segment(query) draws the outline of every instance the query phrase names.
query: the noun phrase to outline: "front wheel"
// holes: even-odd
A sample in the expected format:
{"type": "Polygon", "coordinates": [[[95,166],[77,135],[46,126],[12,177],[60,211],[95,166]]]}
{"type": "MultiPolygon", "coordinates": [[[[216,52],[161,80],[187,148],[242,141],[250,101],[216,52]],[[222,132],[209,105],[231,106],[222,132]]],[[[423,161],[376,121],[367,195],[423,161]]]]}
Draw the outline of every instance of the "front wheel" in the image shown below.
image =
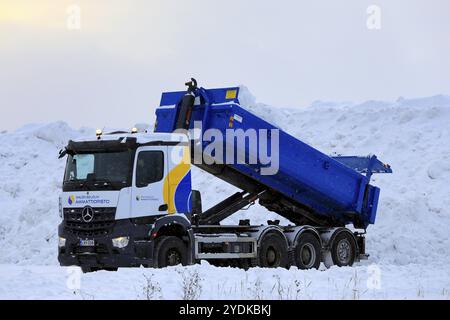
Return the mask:
{"type": "Polygon", "coordinates": [[[180,238],[173,236],[164,236],[158,240],[156,255],[157,260],[156,264],[158,268],[161,268],[169,266],[182,265],[187,265],[187,247],[180,238]]]}

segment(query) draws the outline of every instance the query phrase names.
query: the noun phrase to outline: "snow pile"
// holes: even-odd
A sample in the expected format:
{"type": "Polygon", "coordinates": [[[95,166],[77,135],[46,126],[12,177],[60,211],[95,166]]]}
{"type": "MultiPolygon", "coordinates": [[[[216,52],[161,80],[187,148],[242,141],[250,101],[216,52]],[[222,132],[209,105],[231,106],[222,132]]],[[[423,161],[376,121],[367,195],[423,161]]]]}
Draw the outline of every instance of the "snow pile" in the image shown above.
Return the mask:
{"type": "Polygon", "coordinates": [[[0,206],[2,210],[0,217],[0,244],[2,248],[0,263],[19,263],[52,264],[56,263],[55,251],[56,237],[56,227],[59,223],[58,210],[58,200],[65,162],[58,159],[58,152],[70,139],[88,133],[88,128],[77,131],[70,128],[66,123],[58,122],[44,125],[40,124],[32,124],[24,126],[13,133],[5,133],[0,135],[0,174],[2,181],[0,185],[0,206]]]}
{"type": "MultiPolygon", "coordinates": [[[[381,188],[381,196],[376,224],[368,229],[367,250],[371,255],[369,263],[376,263],[392,276],[409,277],[409,288],[419,288],[421,284],[413,279],[422,275],[425,270],[431,270],[427,278],[434,287],[448,293],[450,288],[448,269],[450,261],[450,145],[450,97],[442,95],[417,99],[407,99],[401,98],[394,102],[372,101],[361,103],[317,101],[308,107],[296,109],[275,108],[257,102],[245,87],[241,87],[240,102],[246,107],[307,143],[328,154],[359,155],[376,154],[381,160],[390,164],[395,172],[391,175],[374,175],[373,183],[381,188]],[[440,273],[443,278],[441,285],[432,273],[440,273]]],[[[26,274],[33,274],[26,265],[56,265],[58,212],[58,200],[65,161],[58,159],[58,150],[71,138],[94,132],[88,129],[73,130],[63,122],[41,125],[28,125],[13,132],[0,132],[0,209],[0,264],[20,264],[26,274]]],[[[205,209],[236,191],[233,187],[194,168],[194,188],[201,190],[205,209]]],[[[297,270],[292,277],[304,277],[321,282],[311,286],[319,286],[336,278],[351,279],[355,270],[365,270],[365,261],[356,269],[344,268],[337,272],[334,268],[328,272],[310,271],[303,273],[297,270]]],[[[256,205],[227,219],[226,223],[237,223],[239,219],[250,218],[253,223],[263,223],[278,216],[256,205]]],[[[258,269],[247,273],[241,270],[230,269],[224,275],[227,279],[236,276],[235,286],[248,275],[256,282],[257,278],[274,277],[279,274],[290,279],[285,271],[266,271],[258,269]]],[[[136,269],[107,274],[89,275],[87,279],[122,279],[121,274],[129,280],[131,274],[140,279],[143,271],[136,269]]],[[[202,276],[212,281],[215,273],[212,266],[198,266],[202,276]]],[[[158,281],[162,284],[168,279],[163,271],[154,271],[158,281]]],[[[244,293],[231,295],[236,298],[250,297],[244,293]]],[[[403,297],[392,292],[387,296],[403,297]]],[[[340,298],[333,292],[330,297],[340,298]]],[[[7,280],[3,276],[0,282],[7,280]]]]}

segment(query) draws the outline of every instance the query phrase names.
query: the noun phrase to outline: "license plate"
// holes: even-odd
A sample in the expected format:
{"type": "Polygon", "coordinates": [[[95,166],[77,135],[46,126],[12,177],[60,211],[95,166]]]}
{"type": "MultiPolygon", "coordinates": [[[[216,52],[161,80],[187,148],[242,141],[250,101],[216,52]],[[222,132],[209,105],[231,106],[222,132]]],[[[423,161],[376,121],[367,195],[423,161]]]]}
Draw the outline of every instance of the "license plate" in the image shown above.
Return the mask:
{"type": "Polygon", "coordinates": [[[79,245],[82,246],[95,246],[95,244],[94,240],[90,239],[83,239],[85,240],[80,240],[79,245]]]}

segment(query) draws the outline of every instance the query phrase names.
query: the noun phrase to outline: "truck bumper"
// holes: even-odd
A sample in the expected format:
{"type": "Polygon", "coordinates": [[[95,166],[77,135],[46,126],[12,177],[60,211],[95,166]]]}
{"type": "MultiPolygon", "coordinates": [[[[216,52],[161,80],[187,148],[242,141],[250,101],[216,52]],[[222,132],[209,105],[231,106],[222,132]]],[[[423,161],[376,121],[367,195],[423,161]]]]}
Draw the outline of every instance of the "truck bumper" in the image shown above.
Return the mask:
{"type": "Polygon", "coordinates": [[[129,220],[117,220],[114,226],[108,234],[100,236],[84,236],[71,232],[66,228],[62,222],[59,226],[59,237],[66,239],[65,245],[58,248],[58,260],[61,266],[74,266],[104,268],[131,267],[138,267],[141,265],[148,267],[153,267],[153,262],[154,242],[149,239],[150,225],[141,225],[134,224],[129,220]],[[113,245],[112,239],[124,236],[129,236],[128,245],[123,248],[118,248],[113,245]],[[94,240],[94,246],[80,246],[80,240],[94,240]]]}

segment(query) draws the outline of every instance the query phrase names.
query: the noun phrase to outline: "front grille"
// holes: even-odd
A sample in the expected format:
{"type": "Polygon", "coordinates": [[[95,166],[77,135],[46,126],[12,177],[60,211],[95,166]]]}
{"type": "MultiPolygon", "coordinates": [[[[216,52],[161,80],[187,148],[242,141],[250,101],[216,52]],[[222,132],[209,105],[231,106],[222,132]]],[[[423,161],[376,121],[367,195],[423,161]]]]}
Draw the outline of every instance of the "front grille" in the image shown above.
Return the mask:
{"type": "Polygon", "coordinates": [[[83,221],[82,217],[82,213],[84,208],[64,208],[64,225],[66,230],[71,233],[77,236],[86,237],[90,237],[101,236],[109,234],[112,230],[114,225],[115,219],[116,208],[108,208],[92,208],[94,212],[93,216],[92,221],[88,222],[83,221]]]}
{"type": "Polygon", "coordinates": [[[93,247],[84,247],[74,246],[71,251],[74,254],[95,253],[104,254],[108,254],[109,252],[105,244],[100,244],[93,247]]]}

